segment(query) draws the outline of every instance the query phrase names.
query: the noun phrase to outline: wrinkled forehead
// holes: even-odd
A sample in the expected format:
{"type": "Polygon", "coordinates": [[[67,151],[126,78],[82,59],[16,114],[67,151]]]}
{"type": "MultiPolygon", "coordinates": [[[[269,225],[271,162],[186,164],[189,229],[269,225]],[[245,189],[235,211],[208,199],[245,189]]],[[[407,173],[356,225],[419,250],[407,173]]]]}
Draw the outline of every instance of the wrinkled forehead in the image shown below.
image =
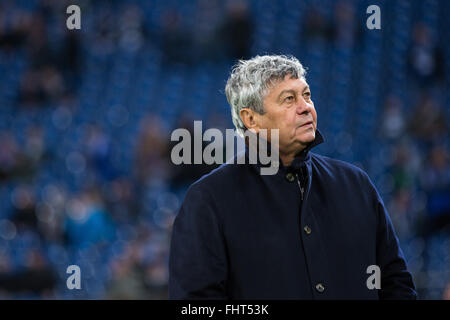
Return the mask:
{"type": "Polygon", "coordinates": [[[265,97],[272,96],[270,95],[275,95],[284,90],[302,91],[308,85],[305,78],[301,77],[299,78],[294,76],[290,74],[286,74],[283,78],[275,77],[268,81],[268,86],[265,92],[265,97]]]}

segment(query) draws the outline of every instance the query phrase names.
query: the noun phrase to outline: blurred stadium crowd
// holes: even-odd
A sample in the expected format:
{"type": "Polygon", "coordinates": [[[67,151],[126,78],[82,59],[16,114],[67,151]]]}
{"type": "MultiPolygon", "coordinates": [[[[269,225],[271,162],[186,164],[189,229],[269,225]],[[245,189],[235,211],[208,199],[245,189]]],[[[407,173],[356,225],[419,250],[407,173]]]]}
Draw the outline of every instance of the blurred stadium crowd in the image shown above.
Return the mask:
{"type": "Polygon", "coordinates": [[[21,299],[167,299],[167,266],[171,226],[188,185],[214,167],[204,165],[174,166],[170,160],[170,131],[182,127],[192,130],[193,120],[203,120],[203,128],[233,128],[224,92],[225,81],[236,59],[267,53],[293,54],[308,68],[307,78],[318,113],[318,125],[326,140],[316,152],[356,164],[368,172],[386,203],[422,299],[450,299],[450,164],[449,159],[450,81],[450,2],[442,0],[376,1],[325,0],[309,1],[267,0],[235,1],[202,0],[188,1],[130,1],[122,0],[70,1],[48,0],[1,0],[0,5],[0,298],[21,299]],[[382,30],[367,30],[366,7],[375,3],[381,7],[382,30]],[[77,3],[81,9],[81,30],[68,31],[66,7],[77,3]],[[73,263],[81,268],[81,290],[68,290],[66,268],[73,263]]]}

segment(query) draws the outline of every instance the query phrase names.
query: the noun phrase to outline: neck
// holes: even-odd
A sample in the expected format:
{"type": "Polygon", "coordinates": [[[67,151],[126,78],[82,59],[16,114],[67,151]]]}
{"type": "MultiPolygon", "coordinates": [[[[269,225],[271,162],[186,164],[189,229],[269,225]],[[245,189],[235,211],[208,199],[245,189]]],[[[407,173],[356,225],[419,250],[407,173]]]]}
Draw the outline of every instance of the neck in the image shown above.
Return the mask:
{"type": "Polygon", "coordinates": [[[285,156],[280,155],[281,160],[284,166],[286,167],[290,166],[290,165],[292,162],[294,158],[294,156],[292,155],[283,155],[285,156]]]}
{"type": "Polygon", "coordinates": [[[316,136],[314,140],[308,143],[304,144],[302,144],[300,149],[294,150],[282,150],[287,152],[285,152],[279,151],[279,155],[280,159],[284,166],[290,166],[298,154],[299,155],[306,149],[311,149],[311,148],[320,144],[324,141],[323,137],[319,131],[317,129],[316,134],[316,136]]]}
{"type": "Polygon", "coordinates": [[[298,154],[306,148],[304,146],[302,149],[294,151],[294,152],[287,153],[283,153],[283,155],[280,151],[280,158],[284,166],[286,167],[290,166],[296,155],[298,154]]]}

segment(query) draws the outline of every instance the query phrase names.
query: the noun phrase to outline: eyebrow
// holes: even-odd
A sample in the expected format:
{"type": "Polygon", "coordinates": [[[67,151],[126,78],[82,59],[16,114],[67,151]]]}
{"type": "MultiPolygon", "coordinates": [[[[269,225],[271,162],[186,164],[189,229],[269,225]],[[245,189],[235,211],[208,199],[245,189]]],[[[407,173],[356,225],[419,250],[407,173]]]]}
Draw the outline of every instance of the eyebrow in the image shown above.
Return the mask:
{"type": "MultiPolygon", "coordinates": [[[[280,101],[281,97],[285,94],[288,93],[295,94],[295,90],[291,89],[286,89],[288,90],[282,90],[278,96],[277,100],[280,101]]],[[[305,91],[310,89],[309,85],[306,85],[302,90],[302,95],[305,91]]]]}

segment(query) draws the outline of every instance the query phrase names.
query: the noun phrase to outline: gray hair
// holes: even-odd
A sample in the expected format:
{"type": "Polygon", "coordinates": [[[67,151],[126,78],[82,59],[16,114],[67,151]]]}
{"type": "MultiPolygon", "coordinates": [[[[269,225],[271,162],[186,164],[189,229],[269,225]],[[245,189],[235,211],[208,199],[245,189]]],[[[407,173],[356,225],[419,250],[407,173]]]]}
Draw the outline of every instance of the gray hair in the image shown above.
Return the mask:
{"type": "Polygon", "coordinates": [[[264,114],[263,100],[271,86],[284,79],[285,76],[289,74],[294,78],[298,78],[305,79],[306,72],[299,60],[292,56],[276,55],[266,55],[262,56],[257,56],[248,60],[240,60],[233,68],[225,88],[226,97],[231,107],[232,120],[239,134],[242,136],[247,129],[241,119],[240,114],[241,109],[248,108],[260,114],[264,114]]]}

